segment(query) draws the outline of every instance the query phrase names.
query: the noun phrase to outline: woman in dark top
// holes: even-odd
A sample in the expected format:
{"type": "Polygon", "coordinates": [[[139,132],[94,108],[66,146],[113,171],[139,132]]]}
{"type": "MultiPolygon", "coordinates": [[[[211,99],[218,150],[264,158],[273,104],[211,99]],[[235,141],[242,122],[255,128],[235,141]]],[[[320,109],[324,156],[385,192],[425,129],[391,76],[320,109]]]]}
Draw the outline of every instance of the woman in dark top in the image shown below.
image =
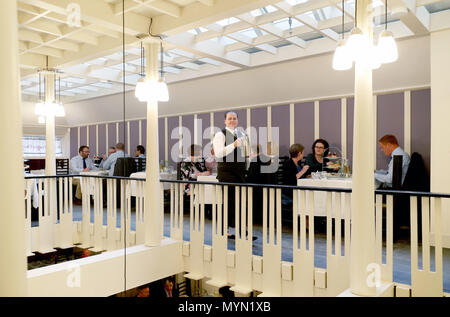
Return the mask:
{"type": "MultiPolygon", "coordinates": [[[[303,158],[304,146],[300,144],[292,144],[289,150],[290,155],[290,159],[285,162],[283,166],[283,185],[290,185],[297,186],[297,180],[304,177],[309,169],[308,164],[302,167],[300,162],[303,158]]],[[[284,194],[291,198],[292,196],[292,190],[286,190],[284,194]]]]}
{"type": "MultiPolygon", "coordinates": [[[[206,168],[205,161],[203,157],[201,157],[202,149],[200,145],[196,145],[192,144],[190,148],[190,158],[185,161],[181,163],[180,169],[181,175],[181,180],[188,180],[192,181],[197,179],[197,176],[207,176],[211,174],[206,168]]],[[[185,184],[185,194],[190,196],[190,188],[189,184],[185,184]]]]}
{"type": "Polygon", "coordinates": [[[323,139],[318,139],[313,142],[312,149],[313,153],[309,154],[306,158],[305,161],[305,165],[309,165],[309,171],[308,169],[306,177],[307,176],[314,172],[321,171],[322,171],[323,167],[324,159],[326,164],[327,160],[325,157],[328,151],[329,147],[329,145],[327,141],[323,139]]]}

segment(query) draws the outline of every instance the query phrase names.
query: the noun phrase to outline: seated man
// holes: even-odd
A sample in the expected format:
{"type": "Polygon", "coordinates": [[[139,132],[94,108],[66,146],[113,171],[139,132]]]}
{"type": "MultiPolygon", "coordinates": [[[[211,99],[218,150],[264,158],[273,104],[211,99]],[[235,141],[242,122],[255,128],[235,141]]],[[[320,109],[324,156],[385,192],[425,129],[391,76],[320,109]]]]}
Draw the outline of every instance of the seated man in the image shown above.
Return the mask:
{"type": "Polygon", "coordinates": [[[129,157],[129,155],[124,152],[125,150],[125,145],[122,143],[118,143],[116,146],[116,152],[110,155],[104,163],[103,168],[108,171],[109,175],[109,176],[113,176],[114,172],[115,165],[118,158],[125,157],[129,157]]]}
{"type": "Polygon", "coordinates": [[[108,152],[108,156],[104,154],[102,157],[102,161],[100,163],[99,168],[103,168],[103,165],[105,161],[106,161],[108,157],[112,155],[112,154],[116,152],[116,150],[115,146],[111,146],[110,148],[109,146],[108,152]]]}
{"type": "Polygon", "coordinates": [[[391,157],[387,170],[379,170],[375,171],[375,184],[376,188],[381,187],[388,188],[392,187],[393,171],[393,157],[397,155],[402,155],[402,176],[401,183],[403,184],[408,168],[410,161],[410,157],[404,150],[400,148],[397,140],[395,136],[391,135],[384,135],[379,141],[379,145],[382,152],[387,156],[391,157]]]}
{"type": "MultiPolygon", "coordinates": [[[[70,174],[75,175],[92,170],[99,170],[95,166],[93,162],[89,157],[90,151],[88,146],[83,145],[79,149],[79,154],[71,159],[69,166],[70,170],[70,174]]],[[[73,185],[77,185],[76,191],[75,198],[81,199],[81,191],[80,180],[77,178],[73,178],[73,185]]]]}
{"type": "Polygon", "coordinates": [[[135,155],[135,157],[139,158],[143,158],[147,157],[145,155],[145,150],[144,146],[140,145],[139,144],[136,148],[135,155]]]}

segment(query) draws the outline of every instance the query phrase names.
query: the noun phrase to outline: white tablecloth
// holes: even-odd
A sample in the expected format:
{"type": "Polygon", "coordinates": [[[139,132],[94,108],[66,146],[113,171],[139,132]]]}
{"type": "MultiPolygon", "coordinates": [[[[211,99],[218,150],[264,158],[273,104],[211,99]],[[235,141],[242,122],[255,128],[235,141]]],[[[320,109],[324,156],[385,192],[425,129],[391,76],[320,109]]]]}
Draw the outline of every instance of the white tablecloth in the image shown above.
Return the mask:
{"type": "MultiPolygon", "coordinates": [[[[81,172],[80,175],[95,176],[109,176],[109,175],[108,171],[104,170],[99,170],[95,171],[81,172]]],[[[94,183],[95,178],[90,178],[90,194],[93,195],[95,190],[94,183]]],[[[86,179],[85,177],[84,179],[86,179]]]]}
{"type": "MultiPolygon", "coordinates": [[[[175,172],[168,173],[166,172],[161,172],[160,175],[160,179],[172,180],[176,180],[177,178],[177,173],[175,172]]],[[[146,177],[146,173],[144,170],[143,172],[139,172],[131,174],[129,178],[136,178],[145,179],[146,177]]],[[[131,181],[131,196],[136,196],[137,192],[136,187],[136,182],[138,181],[131,181]]],[[[170,189],[170,183],[164,183],[164,190],[166,190],[170,189]]]]}
{"type": "MultiPolygon", "coordinates": [[[[333,179],[299,179],[297,183],[298,186],[315,187],[319,187],[323,188],[327,187],[336,188],[352,188],[352,182],[351,178],[333,179]]],[[[326,205],[327,192],[323,191],[314,191],[314,216],[326,216],[326,205]]],[[[306,197],[306,207],[308,204],[308,197],[306,197]]],[[[343,212],[344,210],[341,204],[341,211],[343,212]]],[[[331,216],[334,216],[333,212],[331,216]]]]}

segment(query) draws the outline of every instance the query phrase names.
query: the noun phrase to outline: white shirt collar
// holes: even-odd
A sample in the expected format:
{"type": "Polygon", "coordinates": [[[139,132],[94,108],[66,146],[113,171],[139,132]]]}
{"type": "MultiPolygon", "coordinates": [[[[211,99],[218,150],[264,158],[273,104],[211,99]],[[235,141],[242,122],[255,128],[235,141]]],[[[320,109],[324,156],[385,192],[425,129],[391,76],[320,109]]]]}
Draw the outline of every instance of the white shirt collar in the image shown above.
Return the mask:
{"type": "Polygon", "coordinates": [[[230,133],[235,134],[236,129],[231,129],[233,128],[226,127],[226,128],[230,133]]]}

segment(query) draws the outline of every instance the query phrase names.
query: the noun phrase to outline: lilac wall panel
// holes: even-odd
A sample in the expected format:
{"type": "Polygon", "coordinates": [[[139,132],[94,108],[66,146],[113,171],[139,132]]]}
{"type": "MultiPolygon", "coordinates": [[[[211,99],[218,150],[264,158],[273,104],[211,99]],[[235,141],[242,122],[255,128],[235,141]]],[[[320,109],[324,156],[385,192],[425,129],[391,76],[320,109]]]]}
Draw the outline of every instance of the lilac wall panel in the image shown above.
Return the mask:
{"type": "Polygon", "coordinates": [[[106,145],[106,125],[104,124],[100,124],[98,127],[98,144],[99,148],[97,149],[98,155],[107,154],[106,145]]]}
{"type": "MultiPolygon", "coordinates": [[[[141,121],[141,126],[142,140],[142,144],[147,150],[147,121],[146,119],[141,121]]],[[[162,157],[161,159],[163,159],[162,157]]]]}
{"type": "Polygon", "coordinates": [[[87,128],[86,126],[84,127],[80,127],[80,146],[88,144],[87,143],[87,128]]]}
{"type": "Polygon", "coordinates": [[[125,148],[127,151],[128,146],[127,141],[127,137],[126,133],[124,136],[124,126],[125,126],[123,121],[121,122],[119,122],[119,124],[118,131],[119,131],[117,143],[123,143],[125,144],[125,148]]]}
{"type": "MultiPolygon", "coordinates": [[[[159,152],[159,156],[158,161],[165,160],[165,122],[164,118],[159,118],[158,121],[158,138],[159,152]]],[[[146,147],[146,145],[143,146],[146,147]]]]}
{"type": "Polygon", "coordinates": [[[117,142],[116,137],[116,124],[114,123],[109,123],[108,126],[108,148],[112,146],[115,146],[117,142]]]}
{"type": "Polygon", "coordinates": [[[429,174],[430,170],[430,154],[431,132],[431,92],[429,88],[424,90],[414,91],[411,94],[411,153],[416,152],[421,154],[429,174]]]}
{"type": "Polygon", "coordinates": [[[92,157],[98,154],[96,143],[96,134],[97,136],[96,130],[96,126],[94,125],[88,127],[89,129],[89,144],[91,156],[92,157]]]}
{"type": "Polygon", "coordinates": [[[71,158],[77,155],[78,155],[78,128],[71,128],[70,131],[70,154],[71,158]]]}
{"type": "Polygon", "coordinates": [[[353,161],[352,153],[353,155],[353,142],[354,120],[354,98],[348,98],[347,101],[347,157],[349,161],[351,165],[353,161]]]}
{"type": "Polygon", "coordinates": [[[190,146],[194,143],[194,115],[184,115],[186,116],[182,116],[183,136],[183,156],[185,157],[189,156],[189,150],[190,146]]]}
{"type": "Polygon", "coordinates": [[[178,146],[179,138],[178,130],[179,126],[179,120],[178,116],[174,116],[176,117],[169,117],[168,120],[168,135],[169,163],[173,166],[175,167],[178,159],[179,151],[179,144],[178,146]]]}
{"type": "MultiPolygon", "coordinates": [[[[131,150],[130,156],[134,156],[137,145],[139,145],[139,120],[133,120],[135,121],[130,121],[130,152],[131,150]]],[[[146,145],[144,145],[144,147],[145,149],[146,145]]]]}
{"type": "Polygon", "coordinates": [[[330,150],[334,152],[341,151],[341,102],[340,98],[335,100],[328,100],[320,101],[319,112],[319,137],[325,139],[329,144],[330,150]]]}
{"type": "Polygon", "coordinates": [[[295,104],[294,109],[295,121],[294,134],[295,138],[293,142],[302,144],[305,148],[304,152],[305,156],[311,152],[311,147],[314,141],[314,102],[309,102],[307,103],[295,104]]]}
{"type": "Polygon", "coordinates": [[[271,106],[272,112],[271,116],[272,120],[272,141],[279,144],[279,156],[289,156],[290,138],[290,105],[283,105],[281,106],[271,106]],[[277,135],[276,137],[275,133],[274,128],[278,128],[278,140],[276,140],[277,135]]]}
{"type": "MultiPolygon", "coordinates": [[[[377,101],[377,140],[387,134],[395,135],[398,140],[400,147],[404,148],[404,93],[395,93],[397,94],[379,95],[377,101]]],[[[377,169],[386,169],[388,165],[390,157],[385,156],[377,147],[377,169]]]]}
{"type": "Polygon", "coordinates": [[[208,113],[202,113],[204,114],[199,114],[197,117],[198,122],[197,124],[197,128],[198,138],[202,140],[201,145],[202,143],[202,147],[204,147],[209,143],[213,141],[210,138],[210,114],[208,113]]]}
{"type": "Polygon", "coordinates": [[[267,128],[267,107],[262,107],[256,108],[251,109],[251,128],[252,126],[251,143],[252,145],[259,144],[261,147],[261,151],[265,154],[267,154],[267,142],[268,138],[267,133],[268,133],[267,128]]]}

